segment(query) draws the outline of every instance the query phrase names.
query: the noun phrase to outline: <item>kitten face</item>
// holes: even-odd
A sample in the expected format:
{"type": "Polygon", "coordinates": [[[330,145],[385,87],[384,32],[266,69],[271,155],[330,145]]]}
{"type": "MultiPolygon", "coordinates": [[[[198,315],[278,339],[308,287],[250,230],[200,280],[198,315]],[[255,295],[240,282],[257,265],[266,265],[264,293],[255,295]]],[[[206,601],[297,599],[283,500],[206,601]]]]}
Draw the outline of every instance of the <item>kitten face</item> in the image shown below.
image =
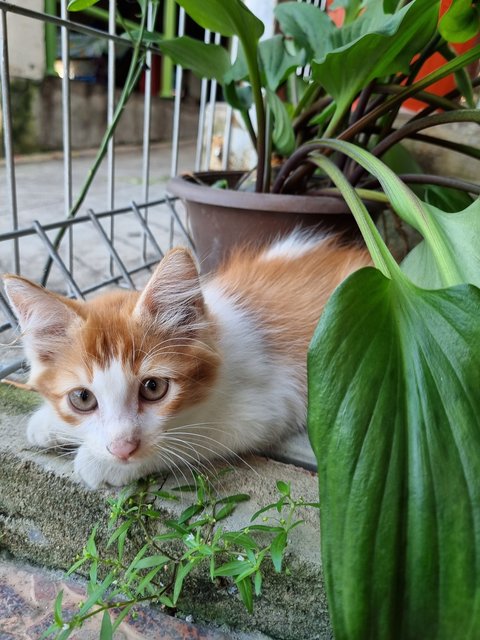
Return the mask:
{"type": "MultiPolygon", "coordinates": [[[[205,311],[193,260],[187,252],[178,250],[171,253],[160,265],[141,295],[130,292],[114,292],[85,303],[69,300],[48,292],[21,278],[9,277],[6,281],[6,290],[20,320],[27,352],[32,364],[30,382],[47,400],[64,426],[58,439],[80,445],[77,470],[90,485],[88,478],[95,473],[95,465],[103,465],[113,483],[124,484],[125,479],[178,464],[182,454],[177,452],[174,430],[183,421],[182,416],[205,399],[217,376],[220,360],[215,350],[215,327],[205,311]]],[[[192,459],[195,448],[187,443],[187,453],[192,459]]]]}

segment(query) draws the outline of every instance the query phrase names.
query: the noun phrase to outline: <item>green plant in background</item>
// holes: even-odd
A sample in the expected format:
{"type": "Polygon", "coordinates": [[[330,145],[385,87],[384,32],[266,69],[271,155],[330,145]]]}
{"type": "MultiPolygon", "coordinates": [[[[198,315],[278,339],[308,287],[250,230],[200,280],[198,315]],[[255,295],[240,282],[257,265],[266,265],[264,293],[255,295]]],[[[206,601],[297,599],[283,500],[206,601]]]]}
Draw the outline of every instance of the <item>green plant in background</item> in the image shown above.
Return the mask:
{"type": "MultiPolygon", "coordinates": [[[[232,63],[227,48],[184,37],[159,42],[159,48],[174,60],[203,78],[215,78],[223,89],[225,98],[243,117],[258,155],[255,190],[277,193],[332,193],[332,184],[309,160],[310,144],[320,137],[347,140],[386,158],[390,162],[398,161],[399,143],[405,139],[422,137],[423,143],[444,146],[478,160],[479,151],[468,146],[427,136],[421,131],[443,123],[477,121],[472,84],[468,71],[469,65],[479,59],[480,45],[458,56],[448,43],[463,40],[478,32],[478,21],[472,24],[465,12],[469,7],[458,10],[459,0],[455,2],[438,27],[440,0],[380,1],[361,2],[354,0],[339,3],[346,11],[344,24],[339,27],[319,8],[304,2],[282,2],[275,8],[275,16],[281,33],[262,41],[263,25],[241,0],[175,0],[201,27],[219,32],[226,37],[237,36],[240,44],[237,59],[232,63]],[[396,121],[400,108],[412,95],[425,102],[425,109],[399,126],[396,121]],[[457,89],[439,97],[429,91],[431,83],[456,73],[457,89]],[[422,79],[417,79],[420,68],[437,51],[448,62],[422,79]],[[272,152],[288,159],[275,179],[271,175],[272,152]],[[306,78],[297,76],[299,65],[305,65],[310,71],[306,78]],[[461,27],[466,21],[469,25],[468,31],[461,27]],[[442,114],[431,114],[441,108],[442,114]],[[251,120],[252,108],[256,118],[251,120]]],[[[406,180],[416,184],[420,196],[449,202],[453,212],[459,201],[466,207],[472,201],[468,193],[479,194],[478,185],[423,173],[411,155],[402,149],[402,168],[406,180]]],[[[362,188],[371,178],[355,164],[338,157],[337,162],[350,183],[362,188]]]]}
{"type": "Polygon", "coordinates": [[[62,610],[63,591],[59,593],[54,606],[54,623],[42,636],[65,640],[88,619],[94,616],[102,616],[100,640],[109,640],[124,618],[139,604],[149,602],[162,605],[174,612],[181,596],[184,582],[192,571],[203,566],[207,568],[211,580],[226,579],[236,586],[240,598],[249,612],[253,612],[254,596],[260,596],[266,565],[272,564],[276,573],[289,572],[283,562],[291,531],[303,522],[298,517],[298,508],[319,506],[291,496],[290,484],[282,481],[277,482],[278,499],[253,514],[248,525],[236,531],[227,531],[221,523],[234,512],[239,503],[250,500],[246,493],[220,497],[208,478],[199,474],[195,479],[196,484],[177,487],[166,492],[152,477],[122,491],[116,500],[109,500],[111,511],[109,527],[113,530],[102,554],[96,544],[97,526],[93,530],[82,553],[70,569],[69,574],[80,570],[89,575],[88,596],[75,616],[65,619],[62,610]],[[164,520],[164,514],[158,510],[157,500],[179,500],[179,494],[194,493],[196,497],[175,520],[164,520]],[[138,539],[144,540],[132,560],[126,548],[138,539]],[[112,621],[110,611],[116,612],[112,621]]]}

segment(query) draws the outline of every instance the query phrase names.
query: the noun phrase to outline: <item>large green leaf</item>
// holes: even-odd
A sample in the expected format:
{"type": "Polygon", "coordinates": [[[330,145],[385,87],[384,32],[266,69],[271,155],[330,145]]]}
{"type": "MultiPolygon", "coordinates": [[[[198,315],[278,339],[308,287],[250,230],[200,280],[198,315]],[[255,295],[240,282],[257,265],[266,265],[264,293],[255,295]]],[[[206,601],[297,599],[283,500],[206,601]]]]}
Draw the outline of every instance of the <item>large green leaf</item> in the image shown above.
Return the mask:
{"type": "Polygon", "coordinates": [[[304,62],[304,58],[301,53],[291,54],[286,50],[283,36],[277,34],[276,36],[260,42],[258,46],[261,64],[261,71],[264,78],[264,86],[275,92],[293,70],[304,62]]]}
{"type": "Polygon", "coordinates": [[[313,57],[322,58],[327,51],[331,49],[331,37],[337,28],[327,14],[318,7],[316,7],[312,4],[302,3],[292,1],[279,4],[275,9],[275,15],[284,34],[292,37],[297,44],[306,50],[310,59],[313,57]]]}
{"type": "MultiPolygon", "coordinates": [[[[428,211],[430,224],[434,226],[441,235],[451,255],[455,257],[458,274],[458,283],[467,282],[480,287],[480,200],[477,200],[464,210],[456,213],[448,213],[428,204],[424,204],[424,208],[428,211]]],[[[426,288],[440,288],[442,285],[436,264],[431,248],[427,242],[423,241],[412,250],[402,264],[402,269],[410,278],[414,282],[426,288]]]]}
{"type": "Polygon", "coordinates": [[[263,23],[249,10],[241,0],[176,0],[177,3],[184,8],[187,13],[202,27],[229,37],[236,35],[243,41],[245,39],[258,40],[263,33],[264,29],[263,23]]]}
{"type": "Polygon", "coordinates": [[[472,2],[472,0],[453,0],[448,10],[443,16],[439,24],[439,30],[442,36],[449,42],[465,42],[477,35],[480,29],[480,9],[477,2],[472,2]]]}
{"type": "MultiPolygon", "coordinates": [[[[262,79],[262,86],[274,91],[285,81],[293,69],[304,63],[304,56],[302,52],[291,53],[286,49],[283,35],[278,34],[269,39],[263,40],[258,44],[259,63],[259,68],[262,79]]],[[[249,80],[249,71],[243,47],[239,46],[236,60],[226,74],[224,80],[226,84],[236,81],[249,80]]]]}
{"type": "Polygon", "coordinates": [[[187,69],[192,70],[194,74],[202,78],[210,79],[215,78],[219,83],[223,83],[223,79],[225,75],[231,67],[230,57],[228,53],[222,46],[218,45],[205,43],[186,36],[167,40],[163,40],[158,43],[160,50],[171,58],[176,63],[187,69]]]}
{"type": "Polygon", "coordinates": [[[444,640],[477,638],[480,625],[480,398],[480,325],[478,318],[480,291],[472,286],[464,285],[440,291],[423,291],[397,275],[393,281],[370,267],[353,275],[332,295],[316,330],[309,353],[309,435],[318,460],[324,571],[333,627],[337,640],[375,639],[380,640],[444,640]]]}
{"type": "Polygon", "coordinates": [[[337,103],[338,111],[335,121],[339,120],[358,92],[374,79],[383,77],[401,71],[406,71],[414,55],[419,52],[435,32],[438,14],[439,2],[430,0],[415,0],[393,14],[384,14],[381,2],[371,3],[360,17],[352,23],[334,31],[331,36],[329,44],[322,56],[317,56],[312,62],[312,73],[314,78],[321,83],[337,103]]]}

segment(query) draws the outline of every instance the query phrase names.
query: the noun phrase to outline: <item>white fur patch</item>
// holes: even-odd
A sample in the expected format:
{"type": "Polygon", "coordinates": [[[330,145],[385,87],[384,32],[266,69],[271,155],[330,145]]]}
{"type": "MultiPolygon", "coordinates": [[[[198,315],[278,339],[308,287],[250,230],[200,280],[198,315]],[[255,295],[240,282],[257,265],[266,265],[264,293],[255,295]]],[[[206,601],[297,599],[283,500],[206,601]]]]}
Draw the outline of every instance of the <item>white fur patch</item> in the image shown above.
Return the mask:
{"type": "Polygon", "coordinates": [[[116,438],[127,437],[131,436],[136,424],[138,384],[136,385],[133,376],[129,377],[121,361],[113,359],[105,369],[98,367],[94,368],[93,378],[91,388],[98,401],[98,410],[104,433],[105,444],[116,438]]]}
{"type": "Polygon", "coordinates": [[[269,248],[265,252],[261,257],[263,259],[270,260],[280,258],[295,259],[301,257],[312,250],[318,247],[326,238],[322,235],[299,231],[277,241],[269,248]]]}
{"type": "Polygon", "coordinates": [[[305,418],[305,396],[303,376],[304,366],[302,362],[274,354],[268,350],[269,339],[260,327],[257,319],[245,310],[232,298],[227,296],[211,281],[204,290],[206,304],[214,314],[220,330],[219,341],[219,352],[225,354],[218,377],[217,385],[203,405],[197,409],[197,420],[215,420],[223,426],[216,436],[221,443],[236,451],[253,450],[266,443],[281,437],[282,433],[303,423],[305,418]]]}

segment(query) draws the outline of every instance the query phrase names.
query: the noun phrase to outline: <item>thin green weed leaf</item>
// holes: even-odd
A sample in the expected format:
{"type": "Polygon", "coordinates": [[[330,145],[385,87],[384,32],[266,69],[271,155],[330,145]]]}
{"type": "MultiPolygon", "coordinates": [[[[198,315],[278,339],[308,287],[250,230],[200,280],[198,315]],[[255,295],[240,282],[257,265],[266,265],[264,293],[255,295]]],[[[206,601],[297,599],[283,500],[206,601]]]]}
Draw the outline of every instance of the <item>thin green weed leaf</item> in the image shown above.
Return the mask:
{"type": "Polygon", "coordinates": [[[274,539],[271,544],[270,549],[271,558],[276,572],[280,573],[282,569],[283,554],[287,544],[287,531],[281,531],[274,539]]]}
{"type": "Polygon", "coordinates": [[[149,556],[140,560],[136,564],[136,569],[142,569],[151,568],[159,566],[163,566],[169,563],[169,558],[164,555],[152,555],[154,556],[149,556]]]}
{"type": "Polygon", "coordinates": [[[99,640],[112,640],[113,636],[113,631],[111,619],[108,610],[105,610],[103,615],[101,627],[100,632],[99,640]]]}
{"type": "Polygon", "coordinates": [[[60,590],[55,600],[54,605],[54,611],[53,611],[55,623],[61,628],[64,624],[63,619],[63,615],[62,606],[64,591],[60,590]]]}
{"type": "Polygon", "coordinates": [[[252,583],[250,577],[248,577],[236,582],[239,592],[240,597],[245,606],[250,614],[254,613],[253,612],[253,594],[252,583]]]}

